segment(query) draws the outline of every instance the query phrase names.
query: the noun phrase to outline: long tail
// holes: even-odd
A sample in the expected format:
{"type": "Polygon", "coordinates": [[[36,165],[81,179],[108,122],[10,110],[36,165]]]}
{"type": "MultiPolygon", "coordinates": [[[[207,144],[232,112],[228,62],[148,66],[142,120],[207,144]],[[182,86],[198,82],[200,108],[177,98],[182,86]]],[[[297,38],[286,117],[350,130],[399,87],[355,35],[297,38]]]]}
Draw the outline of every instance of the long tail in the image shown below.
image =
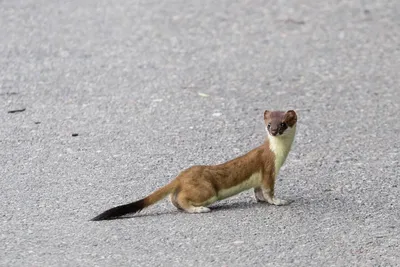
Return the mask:
{"type": "Polygon", "coordinates": [[[157,190],[148,196],[138,201],[123,205],[118,206],[105,211],[92,219],[90,220],[94,221],[107,220],[114,219],[121,216],[125,215],[129,213],[135,213],[163,199],[175,190],[177,186],[177,181],[175,180],[163,187],[157,190]]]}

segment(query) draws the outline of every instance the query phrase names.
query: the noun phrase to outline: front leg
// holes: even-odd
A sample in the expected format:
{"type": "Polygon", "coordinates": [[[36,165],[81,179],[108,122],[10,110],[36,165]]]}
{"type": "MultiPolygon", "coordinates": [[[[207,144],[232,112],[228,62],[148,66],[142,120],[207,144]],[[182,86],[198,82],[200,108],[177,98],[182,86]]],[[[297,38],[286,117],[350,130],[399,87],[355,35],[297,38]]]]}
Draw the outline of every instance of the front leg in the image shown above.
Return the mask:
{"type": "Polygon", "coordinates": [[[255,196],[257,202],[265,202],[267,201],[264,196],[263,191],[261,187],[256,187],[258,188],[254,188],[254,192],[255,196]]]}
{"type": "Polygon", "coordinates": [[[285,200],[280,199],[275,197],[274,194],[275,177],[274,173],[269,175],[264,175],[262,183],[262,194],[264,198],[269,204],[281,206],[282,205],[287,205],[291,203],[291,201],[285,200]]]}

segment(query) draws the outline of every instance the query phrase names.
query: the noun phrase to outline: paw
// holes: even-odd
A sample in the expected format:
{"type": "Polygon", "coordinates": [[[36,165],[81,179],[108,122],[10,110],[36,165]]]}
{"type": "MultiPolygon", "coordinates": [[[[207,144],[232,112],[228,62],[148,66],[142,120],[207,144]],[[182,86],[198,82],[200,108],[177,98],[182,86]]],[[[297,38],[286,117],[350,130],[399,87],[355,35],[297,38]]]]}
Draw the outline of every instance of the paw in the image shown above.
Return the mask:
{"type": "Polygon", "coordinates": [[[212,211],[209,208],[200,206],[201,207],[193,207],[189,209],[191,210],[188,210],[188,212],[193,213],[206,213],[212,211]]]}
{"type": "Polygon", "coordinates": [[[274,199],[268,201],[268,203],[274,205],[279,206],[283,206],[288,205],[294,201],[280,199],[276,198],[272,198],[274,199]]]}

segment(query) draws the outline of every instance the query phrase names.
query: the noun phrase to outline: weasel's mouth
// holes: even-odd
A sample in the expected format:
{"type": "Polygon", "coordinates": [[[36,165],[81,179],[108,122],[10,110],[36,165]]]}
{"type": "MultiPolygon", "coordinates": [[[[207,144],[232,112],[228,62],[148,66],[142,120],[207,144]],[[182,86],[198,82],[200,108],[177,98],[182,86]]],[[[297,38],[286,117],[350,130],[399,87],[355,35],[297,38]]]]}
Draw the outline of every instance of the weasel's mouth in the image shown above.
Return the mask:
{"type": "Polygon", "coordinates": [[[284,130],[283,131],[281,130],[278,130],[274,131],[270,130],[269,129],[268,134],[274,137],[276,137],[287,136],[285,135],[289,132],[284,130]]]}
{"type": "Polygon", "coordinates": [[[281,135],[281,133],[277,130],[268,130],[269,135],[270,135],[275,137],[281,135]]]}

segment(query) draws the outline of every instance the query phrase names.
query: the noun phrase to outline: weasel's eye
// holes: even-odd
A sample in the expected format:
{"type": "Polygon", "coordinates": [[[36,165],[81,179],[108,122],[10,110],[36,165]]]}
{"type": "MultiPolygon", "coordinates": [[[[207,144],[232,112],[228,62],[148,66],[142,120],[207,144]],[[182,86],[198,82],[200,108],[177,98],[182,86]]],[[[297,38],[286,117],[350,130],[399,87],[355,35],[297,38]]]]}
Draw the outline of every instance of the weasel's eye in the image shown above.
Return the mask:
{"type": "Polygon", "coordinates": [[[268,126],[268,130],[271,126],[271,123],[268,123],[267,128],[268,126]]]}
{"type": "Polygon", "coordinates": [[[286,123],[281,123],[280,126],[282,127],[286,127],[286,123]]]}

